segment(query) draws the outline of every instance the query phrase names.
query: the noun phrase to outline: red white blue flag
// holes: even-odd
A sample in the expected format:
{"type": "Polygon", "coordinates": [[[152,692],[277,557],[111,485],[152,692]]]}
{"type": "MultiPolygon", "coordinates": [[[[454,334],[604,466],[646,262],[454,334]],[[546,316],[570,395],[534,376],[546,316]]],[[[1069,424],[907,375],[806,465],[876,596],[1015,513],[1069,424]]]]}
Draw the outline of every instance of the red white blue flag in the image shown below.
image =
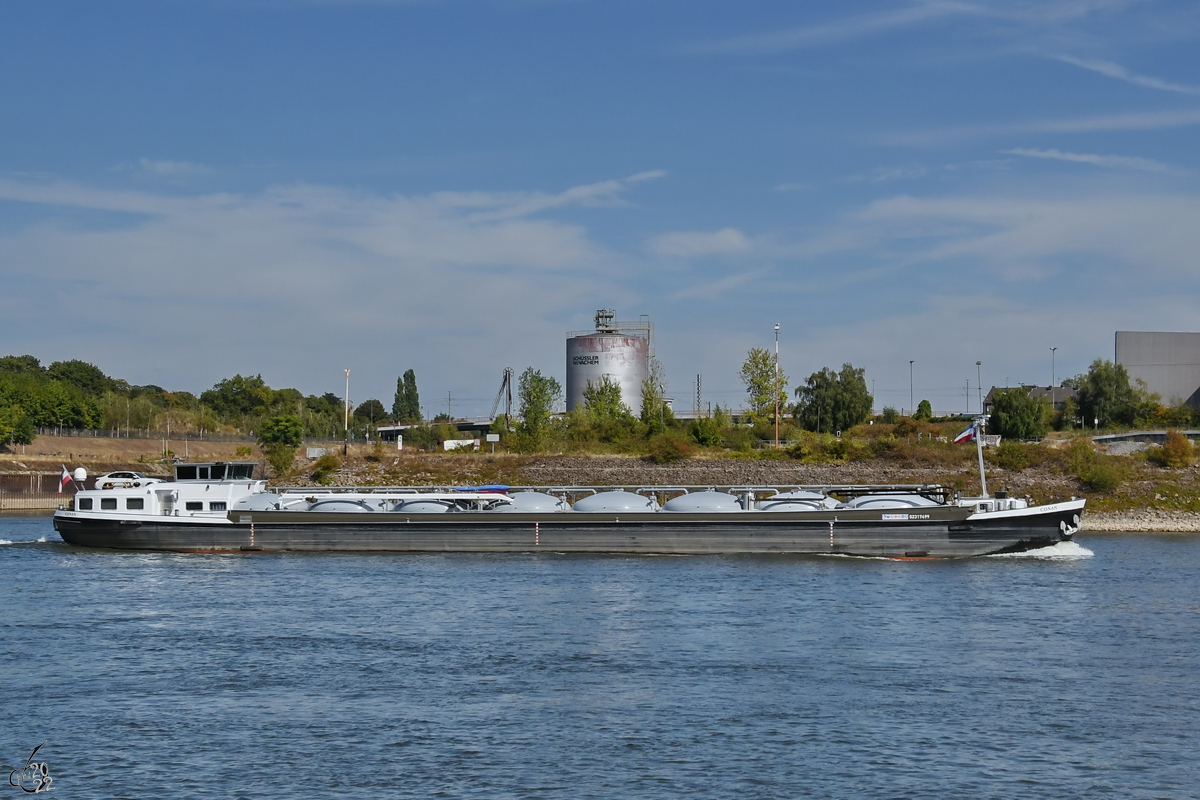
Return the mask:
{"type": "Polygon", "coordinates": [[[62,472],[60,480],[60,486],[58,492],[59,494],[63,493],[63,489],[72,479],[70,474],[64,464],[62,467],[62,472]]]}
{"type": "Polygon", "coordinates": [[[976,423],[973,421],[969,427],[953,439],[954,443],[960,443],[974,441],[976,437],[976,423]]]}

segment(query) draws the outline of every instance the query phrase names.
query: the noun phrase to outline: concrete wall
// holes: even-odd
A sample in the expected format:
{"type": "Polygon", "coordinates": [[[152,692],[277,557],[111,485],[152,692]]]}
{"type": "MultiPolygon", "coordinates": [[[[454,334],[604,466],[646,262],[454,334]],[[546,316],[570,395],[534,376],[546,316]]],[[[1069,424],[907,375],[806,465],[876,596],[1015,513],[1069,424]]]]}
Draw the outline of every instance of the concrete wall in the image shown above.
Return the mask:
{"type": "Polygon", "coordinates": [[[1132,381],[1141,378],[1147,385],[1149,390],[1160,395],[1163,402],[1169,404],[1179,400],[1200,406],[1200,333],[1182,332],[1151,332],[1117,331],[1115,337],[1115,361],[1125,367],[1132,381]]]}

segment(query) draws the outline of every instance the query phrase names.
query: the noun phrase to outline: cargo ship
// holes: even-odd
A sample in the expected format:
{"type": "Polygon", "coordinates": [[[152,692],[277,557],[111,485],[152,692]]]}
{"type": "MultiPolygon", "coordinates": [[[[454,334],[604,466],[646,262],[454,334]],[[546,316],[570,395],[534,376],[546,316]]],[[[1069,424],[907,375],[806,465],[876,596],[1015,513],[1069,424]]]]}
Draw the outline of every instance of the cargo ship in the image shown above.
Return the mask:
{"type": "Polygon", "coordinates": [[[97,479],[95,489],[83,490],[54,514],[53,523],[63,540],[71,545],[129,550],[196,552],[347,551],[378,552],[529,552],[651,554],[834,554],[902,559],[958,558],[1036,549],[1069,540],[1079,530],[1085,499],[1039,505],[1005,495],[962,497],[947,487],[933,484],[905,485],[442,487],[349,487],[273,489],[254,476],[255,462],[176,463],[172,482],[133,473],[114,473],[97,479]]]}

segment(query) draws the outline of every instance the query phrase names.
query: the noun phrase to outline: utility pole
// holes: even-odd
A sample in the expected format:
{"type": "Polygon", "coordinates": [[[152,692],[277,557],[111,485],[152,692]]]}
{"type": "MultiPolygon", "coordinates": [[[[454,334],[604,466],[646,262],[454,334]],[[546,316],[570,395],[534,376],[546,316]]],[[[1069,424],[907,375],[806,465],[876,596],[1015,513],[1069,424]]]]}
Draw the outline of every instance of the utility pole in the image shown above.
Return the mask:
{"type": "Polygon", "coordinates": [[[777,322],[774,326],[775,336],[775,372],[774,389],[773,393],[775,398],[774,425],[774,445],[777,450],[779,446],[779,370],[779,336],[780,326],[777,322]]]}

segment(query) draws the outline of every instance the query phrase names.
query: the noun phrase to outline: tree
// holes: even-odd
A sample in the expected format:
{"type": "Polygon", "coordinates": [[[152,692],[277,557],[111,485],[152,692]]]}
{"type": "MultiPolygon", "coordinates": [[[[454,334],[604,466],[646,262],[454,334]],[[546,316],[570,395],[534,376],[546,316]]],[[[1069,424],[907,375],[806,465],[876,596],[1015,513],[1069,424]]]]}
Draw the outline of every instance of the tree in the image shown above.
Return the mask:
{"type": "Polygon", "coordinates": [[[622,400],[620,384],[614,382],[607,376],[602,376],[599,385],[589,381],[583,392],[583,402],[582,407],[573,412],[573,422],[577,423],[573,434],[579,438],[595,435],[603,442],[614,443],[628,440],[640,435],[641,431],[631,411],[622,400]]]}
{"type": "Polygon", "coordinates": [[[0,357],[0,373],[27,374],[35,375],[40,377],[44,375],[46,371],[40,364],[39,359],[30,355],[16,356],[8,356],[0,357]]]}
{"type": "Polygon", "coordinates": [[[419,422],[422,418],[414,370],[410,369],[405,371],[402,377],[398,379],[396,392],[392,410],[392,416],[396,422],[419,422]]]}
{"type": "Polygon", "coordinates": [[[927,399],[923,399],[918,405],[917,409],[912,416],[913,419],[923,421],[927,421],[931,420],[933,416],[931,404],[927,399]]]}
{"type": "Polygon", "coordinates": [[[691,432],[692,438],[699,444],[705,446],[714,446],[720,442],[720,429],[714,419],[710,417],[702,417],[694,421],[691,432]]]}
{"type": "Polygon", "coordinates": [[[1043,438],[1047,432],[1045,403],[1030,396],[1027,389],[1007,389],[997,393],[993,400],[990,424],[992,431],[1004,437],[1013,439],[1038,440],[1043,438]]]}
{"type": "Polygon", "coordinates": [[[267,408],[274,402],[275,393],[263,380],[259,374],[253,377],[244,377],[239,374],[232,378],[223,380],[201,395],[201,401],[223,416],[249,415],[267,408]]]}
{"type": "Polygon", "coordinates": [[[896,408],[889,406],[885,406],[882,410],[882,422],[889,424],[894,424],[898,423],[900,419],[900,415],[896,408]]]}
{"type": "Polygon", "coordinates": [[[1078,405],[1086,428],[1090,422],[1108,427],[1115,424],[1132,425],[1136,413],[1135,394],[1125,367],[1103,359],[1096,359],[1090,366],[1089,371],[1080,378],[1078,405]]]}
{"type": "Polygon", "coordinates": [[[115,382],[94,365],[80,360],[53,362],[46,371],[49,377],[77,387],[89,395],[95,397],[115,388],[115,382]]]}
{"type": "Polygon", "coordinates": [[[867,420],[873,407],[873,399],[867,387],[864,375],[865,370],[845,363],[839,373],[826,367],[810,375],[805,385],[797,388],[795,394],[799,401],[795,411],[796,419],[805,429],[820,432],[834,432],[848,429],[867,420]]]}
{"type": "Polygon", "coordinates": [[[382,403],[376,399],[369,399],[358,406],[353,412],[353,416],[366,421],[373,425],[377,425],[386,419],[386,412],[382,403]]]}
{"type": "Polygon", "coordinates": [[[1162,462],[1164,466],[1177,469],[1189,466],[1194,458],[1194,448],[1190,440],[1183,433],[1173,429],[1168,431],[1163,444],[1160,449],[1162,462]]]}
{"type": "Polygon", "coordinates": [[[36,435],[36,428],[32,419],[27,416],[19,406],[14,405],[6,408],[0,408],[0,444],[31,444],[36,435]]]}
{"type": "Polygon", "coordinates": [[[620,384],[611,380],[609,376],[603,375],[598,385],[589,380],[583,392],[583,407],[591,421],[598,423],[627,420],[632,419],[632,411],[623,403],[620,384]]]}
{"type": "Polygon", "coordinates": [[[739,374],[742,381],[746,386],[751,422],[755,424],[771,421],[774,416],[776,405],[781,408],[786,407],[788,377],[777,369],[777,364],[772,354],[761,348],[751,348],[739,374]]]}
{"type": "Polygon", "coordinates": [[[554,408],[562,401],[562,387],[555,378],[542,375],[540,371],[529,367],[521,375],[518,381],[519,413],[522,419],[520,431],[523,439],[523,445],[536,451],[543,446],[554,408]]]}
{"type": "Polygon", "coordinates": [[[672,410],[666,406],[666,399],[663,394],[663,387],[666,381],[664,368],[657,358],[650,358],[647,377],[641,383],[641,406],[639,419],[648,426],[648,435],[663,432],[668,424],[674,421],[674,416],[672,410]]]}
{"type": "Polygon", "coordinates": [[[264,420],[259,426],[258,441],[277,475],[287,472],[292,466],[296,450],[303,440],[303,425],[298,417],[291,415],[281,415],[264,420]]]}

